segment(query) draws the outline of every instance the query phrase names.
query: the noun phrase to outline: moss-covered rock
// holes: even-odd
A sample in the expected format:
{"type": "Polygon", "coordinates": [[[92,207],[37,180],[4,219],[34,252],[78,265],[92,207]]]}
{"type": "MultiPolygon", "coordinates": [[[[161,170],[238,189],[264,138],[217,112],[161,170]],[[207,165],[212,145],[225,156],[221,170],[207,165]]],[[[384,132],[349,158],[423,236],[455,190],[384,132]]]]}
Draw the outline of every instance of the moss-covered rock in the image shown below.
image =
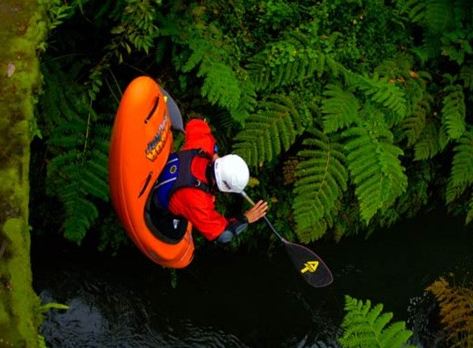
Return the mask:
{"type": "Polygon", "coordinates": [[[40,85],[40,75],[37,48],[44,38],[45,32],[45,14],[38,0],[1,0],[0,5],[0,41],[2,45],[0,52],[0,222],[0,347],[38,347],[38,327],[40,323],[39,300],[32,287],[32,278],[30,260],[30,241],[28,219],[29,181],[29,148],[31,140],[35,96],[40,85]]]}

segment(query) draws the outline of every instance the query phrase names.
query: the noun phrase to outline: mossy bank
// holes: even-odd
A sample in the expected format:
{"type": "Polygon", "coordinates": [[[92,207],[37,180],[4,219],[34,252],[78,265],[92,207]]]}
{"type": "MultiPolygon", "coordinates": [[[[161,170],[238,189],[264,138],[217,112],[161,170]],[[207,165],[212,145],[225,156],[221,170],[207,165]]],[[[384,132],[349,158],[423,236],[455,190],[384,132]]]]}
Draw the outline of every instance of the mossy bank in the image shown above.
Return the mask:
{"type": "Polygon", "coordinates": [[[37,54],[38,48],[43,41],[46,31],[45,14],[40,3],[35,0],[1,0],[0,5],[0,41],[2,45],[0,52],[0,135],[0,218],[0,347],[35,347],[39,345],[38,327],[40,322],[39,300],[32,288],[32,280],[30,260],[30,240],[28,220],[30,144],[34,127],[34,106],[41,80],[37,54]]]}

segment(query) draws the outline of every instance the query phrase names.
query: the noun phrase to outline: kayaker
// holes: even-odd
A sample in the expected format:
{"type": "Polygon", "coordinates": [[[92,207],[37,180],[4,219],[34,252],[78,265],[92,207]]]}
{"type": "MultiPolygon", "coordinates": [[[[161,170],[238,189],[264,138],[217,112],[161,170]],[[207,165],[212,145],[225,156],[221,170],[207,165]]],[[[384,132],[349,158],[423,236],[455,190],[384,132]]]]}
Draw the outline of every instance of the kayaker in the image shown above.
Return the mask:
{"type": "Polygon", "coordinates": [[[251,223],[255,222],[267,214],[268,206],[267,202],[261,200],[253,207],[236,217],[228,218],[219,213],[215,207],[215,195],[217,191],[226,192],[241,193],[247,185],[249,178],[249,170],[245,160],[234,154],[218,157],[216,141],[207,122],[202,118],[193,118],[187,124],[185,130],[185,141],[180,151],[171,155],[156,184],[154,200],[159,207],[167,210],[177,217],[182,217],[186,219],[208,240],[216,240],[222,243],[228,243],[251,223]]]}

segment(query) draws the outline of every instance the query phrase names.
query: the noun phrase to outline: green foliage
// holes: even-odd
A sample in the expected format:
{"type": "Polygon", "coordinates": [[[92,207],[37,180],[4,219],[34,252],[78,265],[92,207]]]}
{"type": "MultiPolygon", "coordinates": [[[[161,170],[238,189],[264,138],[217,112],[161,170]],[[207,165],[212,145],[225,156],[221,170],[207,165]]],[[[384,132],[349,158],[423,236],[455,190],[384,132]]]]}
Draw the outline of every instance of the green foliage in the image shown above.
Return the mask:
{"type": "Polygon", "coordinates": [[[460,138],[465,130],[465,106],[463,90],[462,86],[458,85],[452,85],[445,88],[444,92],[446,95],[443,101],[442,116],[442,124],[450,140],[454,140],[460,138]]]}
{"type": "Polygon", "coordinates": [[[304,128],[302,123],[303,119],[292,100],[290,96],[277,95],[279,96],[272,96],[270,100],[262,104],[260,110],[251,118],[246,123],[246,131],[239,133],[236,137],[235,151],[243,157],[249,164],[254,166],[259,165],[263,162],[272,160],[283,151],[287,151],[294,142],[297,135],[303,132],[304,128]]]}
{"type": "Polygon", "coordinates": [[[347,128],[357,121],[359,120],[359,114],[360,104],[357,98],[349,91],[344,90],[339,86],[330,84],[326,86],[326,88],[323,95],[327,97],[322,102],[322,111],[324,114],[324,132],[328,133],[335,132],[341,129],[347,128]]]}
{"type": "Polygon", "coordinates": [[[47,167],[47,185],[49,193],[57,197],[62,203],[65,209],[64,230],[65,235],[68,239],[78,242],[85,236],[86,232],[95,221],[99,214],[94,198],[104,201],[108,201],[108,140],[110,129],[97,123],[97,115],[90,107],[87,96],[87,92],[82,88],[68,81],[66,77],[60,73],[56,66],[51,69],[44,69],[45,79],[45,92],[43,99],[42,118],[47,126],[46,141],[51,158],[47,167]],[[65,84],[69,85],[67,91],[62,88],[65,84]]]}
{"type": "Polygon", "coordinates": [[[311,135],[303,141],[304,149],[297,154],[303,159],[297,166],[296,173],[297,180],[295,185],[294,192],[296,195],[293,206],[296,224],[296,232],[300,240],[307,243],[315,239],[320,238],[325,231],[327,226],[323,218],[328,216],[335,207],[336,203],[341,199],[342,194],[347,188],[348,173],[345,167],[345,158],[342,145],[332,140],[317,129],[312,129],[307,132],[311,135]]]}
{"type": "Polygon", "coordinates": [[[471,305],[473,298],[473,289],[471,283],[466,286],[451,285],[445,278],[441,277],[425,289],[433,294],[440,307],[440,320],[446,332],[446,339],[448,346],[453,348],[460,347],[469,347],[473,346],[473,309],[471,305]]]}
{"type": "MultiPolygon", "coordinates": [[[[191,8],[193,14],[200,25],[191,25],[181,18],[169,17],[164,24],[167,29],[164,33],[173,35],[173,39],[181,43],[187,50],[175,57],[174,61],[177,69],[187,74],[193,73],[203,80],[200,92],[212,105],[216,105],[225,109],[230,113],[235,121],[243,123],[254,109],[256,104],[255,88],[245,69],[234,63],[236,46],[225,37],[220,28],[213,23],[204,23],[199,17],[204,15],[206,9],[197,5],[191,8]],[[185,30],[176,27],[176,22],[180,23],[185,30]]],[[[188,74],[185,78],[184,88],[188,87],[187,82],[188,74]]]]}
{"type": "Polygon", "coordinates": [[[39,2],[44,5],[46,12],[48,16],[48,30],[53,30],[60,25],[65,21],[74,15],[76,9],[81,8],[83,4],[86,0],[80,0],[76,1],[66,2],[59,0],[42,0],[39,2]]]}
{"type": "Polygon", "coordinates": [[[432,158],[439,153],[443,151],[448,142],[448,138],[443,128],[440,127],[440,123],[436,120],[431,118],[426,120],[426,123],[415,145],[415,153],[414,160],[427,160],[432,158]]]}
{"type": "Polygon", "coordinates": [[[406,115],[407,109],[407,105],[403,91],[397,86],[386,78],[381,78],[375,73],[372,77],[357,75],[352,75],[351,79],[351,83],[358,88],[374,103],[384,106],[396,115],[396,123],[400,122],[406,115]]]}
{"type": "Polygon", "coordinates": [[[473,81],[473,53],[471,47],[473,36],[473,4],[469,0],[335,1],[328,0],[291,2],[268,0],[187,2],[179,0],[162,4],[156,0],[130,0],[110,1],[84,0],[68,2],[54,2],[51,8],[52,22],[63,26],[64,30],[54,30],[49,41],[49,56],[60,65],[46,75],[45,95],[40,102],[48,114],[38,122],[48,149],[50,193],[61,199],[67,212],[76,216],[81,231],[74,239],[79,240],[96,217],[109,222],[101,226],[100,246],[119,244],[112,216],[101,209],[106,192],[104,165],[107,134],[122,88],[137,74],[150,74],[174,95],[185,118],[192,112],[204,114],[210,121],[222,152],[236,151],[249,162],[252,174],[261,180],[257,193],[266,199],[284,196],[285,204],[274,205],[271,210],[276,224],[295,231],[301,241],[310,242],[330,233],[338,241],[344,234],[373,231],[380,226],[387,226],[436,202],[446,194],[449,209],[463,212],[469,222],[473,213],[468,166],[468,140],[470,136],[473,81]],[[285,176],[297,179],[285,183],[275,178],[283,163],[297,154],[299,165],[286,168],[285,176]],[[75,194],[60,194],[61,189],[75,194]]]}
{"type": "Polygon", "coordinates": [[[412,21],[424,27],[424,42],[422,46],[414,50],[424,62],[431,58],[435,58],[441,55],[446,56],[450,59],[458,64],[462,64],[465,60],[465,56],[473,52],[470,44],[472,36],[472,30],[471,3],[467,0],[411,0],[406,7],[406,11],[412,21]]]}
{"type": "MultiPolygon", "coordinates": [[[[428,95],[427,95],[415,104],[412,114],[403,120],[401,126],[405,135],[407,139],[407,146],[410,147],[417,143],[426,125],[426,119],[431,111],[432,98],[428,95]]],[[[428,158],[427,154],[424,158],[428,158]]]]}
{"type": "Polygon", "coordinates": [[[470,90],[471,92],[473,89],[473,66],[469,65],[465,66],[461,67],[460,78],[464,83],[464,87],[470,90]]]}
{"type": "Polygon", "coordinates": [[[344,137],[348,138],[345,148],[347,152],[347,161],[352,179],[356,185],[356,193],[360,206],[360,212],[364,221],[368,223],[377,210],[391,205],[398,196],[406,190],[407,182],[407,178],[398,157],[404,153],[400,148],[392,144],[393,136],[389,130],[380,128],[377,132],[373,132],[374,128],[370,124],[366,123],[360,127],[352,127],[343,133],[344,137]]]}
{"type": "Polygon", "coordinates": [[[458,142],[454,149],[455,154],[454,154],[451,172],[447,187],[447,193],[446,198],[448,203],[452,202],[456,198],[466,190],[473,182],[473,131],[470,129],[469,131],[465,132],[458,142]]]}
{"type": "Polygon", "coordinates": [[[318,46],[320,46],[320,40],[317,34],[318,28],[317,22],[315,21],[298,28],[285,34],[281,40],[274,43],[269,44],[262,50],[250,59],[249,70],[257,90],[272,90],[282,86],[303,80],[310,77],[314,77],[314,72],[320,76],[323,72],[325,67],[325,56],[318,46]]]}
{"type": "Polygon", "coordinates": [[[228,59],[225,50],[213,45],[211,41],[210,42],[201,37],[196,35],[190,40],[189,44],[192,54],[182,68],[183,72],[188,72],[198,66],[198,71],[197,76],[204,77],[204,82],[202,88],[202,95],[208,99],[213,104],[217,104],[225,108],[232,110],[238,107],[240,103],[240,96],[241,94],[240,83],[234,71],[226,62],[228,59]]]}
{"type": "Polygon", "coordinates": [[[393,313],[383,313],[383,305],[379,304],[372,307],[370,299],[365,302],[352,298],[349,296],[345,296],[345,309],[347,312],[342,322],[343,334],[339,341],[343,348],[378,348],[415,347],[407,344],[408,340],[412,335],[412,332],[405,327],[405,323],[401,321],[389,324],[393,317],[393,313]]]}
{"type": "Polygon", "coordinates": [[[117,7],[112,13],[112,17],[118,22],[111,30],[112,37],[111,42],[105,50],[113,51],[117,56],[120,63],[123,62],[123,51],[130,55],[133,50],[143,51],[147,54],[153,46],[154,40],[157,37],[159,30],[155,22],[157,6],[161,5],[161,0],[126,0],[118,2],[117,7]]]}

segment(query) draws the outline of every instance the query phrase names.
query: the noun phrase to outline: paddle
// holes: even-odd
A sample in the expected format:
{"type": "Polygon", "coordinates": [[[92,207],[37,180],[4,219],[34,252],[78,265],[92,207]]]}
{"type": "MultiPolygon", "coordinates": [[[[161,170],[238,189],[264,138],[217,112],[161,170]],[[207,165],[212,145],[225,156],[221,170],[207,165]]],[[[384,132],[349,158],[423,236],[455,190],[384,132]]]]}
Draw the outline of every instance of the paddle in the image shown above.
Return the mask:
{"type": "MultiPolygon", "coordinates": [[[[329,269],[319,256],[309,249],[301,245],[288,241],[279,234],[265,215],[264,220],[272,231],[283,243],[286,248],[286,250],[294,265],[304,279],[312,286],[318,288],[330,285],[333,281],[333,275],[329,269]]],[[[243,191],[241,194],[251,205],[255,205],[254,201],[243,191]]]]}
{"type": "Polygon", "coordinates": [[[168,92],[163,88],[161,88],[162,91],[165,96],[166,102],[167,102],[168,112],[171,118],[172,126],[175,129],[184,132],[184,127],[181,113],[177,104],[168,92]]]}

